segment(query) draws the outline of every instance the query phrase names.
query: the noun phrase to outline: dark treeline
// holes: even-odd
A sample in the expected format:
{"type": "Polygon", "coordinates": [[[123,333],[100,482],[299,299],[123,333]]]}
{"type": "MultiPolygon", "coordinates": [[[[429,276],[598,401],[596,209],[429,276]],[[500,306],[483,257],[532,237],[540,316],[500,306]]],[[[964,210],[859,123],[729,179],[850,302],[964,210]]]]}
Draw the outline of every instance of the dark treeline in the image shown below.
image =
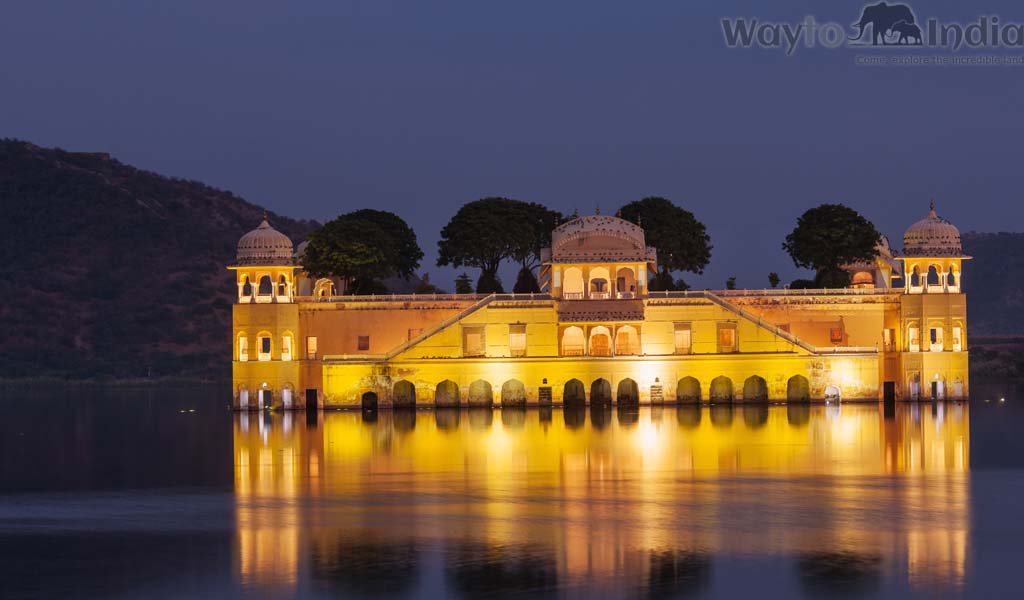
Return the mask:
{"type": "MultiPolygon", "coordinates": [[[[570,217],[537,203],[501,197],[489,197],[465,203],[442,229],[438,249],[437,266],[468,267],[480,270],[476,282],[465,272],[455,279],[455,293],[504,293],[506,289],[498,274],[501,265],[510,262],[520,266],[511,292],[520,293],[540,292],[536,276],[540,261],[540,250],[550,244],[552,231],[570,217]]],[[[424,255],[410,226],[396,214],[364,208],[338,217],[311,234],[302,261],[307,270],[317,277],[340,277],[348,294],[388,293],[383,278],[398,277],[408,280],[414,276],[424,255]]],[[[849,284],[849,272],[841,267],[846,264],[874,259],[881,236],[874,225],[854,210],[839,204],[824,204],[805,212],[782,244],[797,266],[815,271],[814,279],[799,279],[789,284],[793,287],[842,287],[849,284]]],[[[704,224],[689,211],[662,197],[648,197],[622,205],[616,215],[643,227],[647,243],[658,251],[658,271],[648,284],[651,290],[687,290],[690,285],[675,275],[683,271],[701,275],[711,258],[712,245],[704,224]]],[[[424,276],[415,291],[422,293],[442,292],[424,276]]],[[[775,288],[781,283],[777,272],[768,273],[768,283],[775,288]]],[[[727,290],[737,287],[735,276],[724,282],[727,290]]]]}

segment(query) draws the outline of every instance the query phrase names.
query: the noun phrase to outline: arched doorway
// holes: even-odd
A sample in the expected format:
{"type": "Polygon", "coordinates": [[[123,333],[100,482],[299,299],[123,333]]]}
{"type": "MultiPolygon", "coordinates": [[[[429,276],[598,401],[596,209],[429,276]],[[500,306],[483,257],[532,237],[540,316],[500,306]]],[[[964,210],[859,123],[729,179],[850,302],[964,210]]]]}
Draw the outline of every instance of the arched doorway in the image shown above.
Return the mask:
{"type": "Polygon", "coordinates": [[[810,393],[809,382],[807,378],[801,375],[795,375],[787,380],[787,402],[810,402],[810,393]]]}
{"type": "Polygon", "coordinates": [[[292,409],[294,402],[293,398],[294,396],[294,386],[290,383],[285,383],[282,388],[282,408],[286,410],[292,409]]]}
{"type": "Polygon", "coordinates": [[[687,376],[678,381],[676,394],[677,398],[677,402],[684,403],[699,403],[701,400],[701,389],[699,381],[695,378],[691,376],[687,376]]]}
{"type": "Polygon", "coordinates": [[[367,411],[377,410],[378,406],[378,395],[372,391],[367,391],[361,395],[361,406],[362,410],[367,411]]]}
{"type": "Polygon", "coordinates": [[[619,298],[635,298],[637,293],[636,280],[636,276],[633,268],[627,267],[621,267],[616,274],[616,293],[619,298]]]}
{"type": "Polygon", "coordinates": [[[435,391],[434,401],[436,407],[458,407],[460,404],[460,394],[458,386],[454,381],[449,380],[445,380],[437,384],[435,391]]]}
{"type": "Polygon", "coordinates": [[[515,379],[506,381],[502,386],[501,391],[501,402],[502,406],[525,406],[527,401],[525,387],[523,383],[515,379]]]}
{"type": "Polygon", "coordinates": [[[493,406],[493,394],[491,384],[483,380],[477,380],[469,385],[468,401],[469,407],[484,407],[489,408],[493,406]]]}
{"type": "Polygon", "coordinates": [[[637,382],[629,378],[627,378],[620,381],[617,388],[616,400],[619,405],[639,406],[639,394],[637,382]]]}
{"type": "Polygon", "coordinates": [[[828,401],[837,401],[841,400],[841,391],[839,387],[835,385],[830,385],[825,388],[825,399],[828,401]]]}
{"type": "Polygon", "coordinates": [[[599,378],[592,383],[591,388],[591,394],[590,399],[591,405],[600,404],[610,404],[612,400],[611,391],[611,386],[609,382],[603,378],[599,378]]]}
{"type": "Polygon", "coordinates": [[[245,384],[241,384],[238,389],[238,408],[241,410],[249,410],[249,390],[245,384]]]}
{"type": "Polygon", "coordinates": [[[589,295],[590,299],[606,299],[610,297],[609,278],[609,272],[607,268],[603,267],[597,267],[590,270],[589,295]]]}
{"type": "Polygon", "coordinates": [[[585,347],[585,339],[583,329],[577,326],[570,326],[563,331],[561,349],[562,356],[580,356],[584,355],[585,347]]]}
{"type": "Polygon", "coordinates": [[[591,356],[606,357],[611,356],[611,332],[606,326],[597,326],[592,328],[590,332],[589,353],[591,356]]]}
{"type": "Polygon", "coordinates": [[[614,349],[616,355],[640,355],[641,351],[638,332],[635,327],[628,325],[624,325],[617,328],[614,349]]]}
{"type": "Polygon", "coordinates": [[[563,397],[562,401],[565,406],[581,406],[585,404],[586,400],[584,384],[579,379],[571,379],[565,383],[563,391],[563,397]]]}
{"type": "Polygon", "coordinates": [[[584,284],[582,270],[577,267],[569,267],[563,273],[562,297],[567,300],[576,299],[582,299],[584,295],[584,284]]]}
{"type": "Polygon", "coordinates": [[[712,380],[709,391],[709,395],[711,402],[732,402],[734,397],[734,393],[732,380],[728,377],[724,376],[720,376],[712,380]]]}
{"type": "Polygon", "coordinates": [[[764,402],[768,400],[768,388],[766,380],[759,376],[755,375],[746,379],[744,383],[743,394],[744,401],[749,402],[764,402]]]}
{"type": "Polygon", "coordinates": [[[406,380],[400,380],[394,384],[393,389],[392,403],[394,407],[415,407],[416,403],[416,393],[414,384],[406,380]]]}

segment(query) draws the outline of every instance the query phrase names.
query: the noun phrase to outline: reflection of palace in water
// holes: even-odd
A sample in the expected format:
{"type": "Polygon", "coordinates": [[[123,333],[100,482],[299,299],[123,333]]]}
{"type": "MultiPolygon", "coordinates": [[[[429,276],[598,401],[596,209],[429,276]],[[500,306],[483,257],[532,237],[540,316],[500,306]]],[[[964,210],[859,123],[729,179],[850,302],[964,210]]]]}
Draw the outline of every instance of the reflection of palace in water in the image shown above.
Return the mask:
{"type": "Polygon", "coordinates": [[[609,592],[674,590],[711,585],[717,556],[742,554],[789,562],[802,585],[828,585],[833,579],[868,580],[884,572],[904,576],[908,586],[963,583],[968,531],[968,413],[965,404],[932,405],[900,405],[889,419],[876,406],[755,405],[640,409],[490,410],[326,414],[310,425],[302,414],[243,414],[236,418],[234,443],[238,531],[237,568],[242,583],[302,589],[312,586],[351,592],[398,594],[404,586],[421,588],[429,581],[448,593],[593,585],[609,592]]]}

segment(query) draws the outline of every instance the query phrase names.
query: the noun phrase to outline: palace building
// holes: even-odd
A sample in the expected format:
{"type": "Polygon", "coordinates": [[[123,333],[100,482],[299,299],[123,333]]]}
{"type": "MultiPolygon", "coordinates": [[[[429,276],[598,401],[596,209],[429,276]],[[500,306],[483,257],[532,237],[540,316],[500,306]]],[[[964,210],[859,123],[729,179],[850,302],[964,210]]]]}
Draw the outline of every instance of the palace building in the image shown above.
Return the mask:
{"type": "Polygon", "coordinates": [[[290,239],[264,221],[238,241],[236,264],[237,301],[233,307],[232,342],[234,405],[237,409],[332,407],[494,406],[788,401],[966,399],[968,392],[968,351],[966,335],[966,301],[960,272],[965,257],[957,228],[937,215],[933,205],[927,216],[906,230],[900,256],[883,240],[875,262],[848,265],[852,282],[849,288],[821,290],[790,289],[665,292],[648,290],[648,277],[657,271],[657,255],[639,226],[614,216],[594,215],[573,218],[553,230],[551,247],[541,251],[540,294],[345,296],[339,280],[310,278],[301,268],[303,243],[296,252],[290,239]]]}

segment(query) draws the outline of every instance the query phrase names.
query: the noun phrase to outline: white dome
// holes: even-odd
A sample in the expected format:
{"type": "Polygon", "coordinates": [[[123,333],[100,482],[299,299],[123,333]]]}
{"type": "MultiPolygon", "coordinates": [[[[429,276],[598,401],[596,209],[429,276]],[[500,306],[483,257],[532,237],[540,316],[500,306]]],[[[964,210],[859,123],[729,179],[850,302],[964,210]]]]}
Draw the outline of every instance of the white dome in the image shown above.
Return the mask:
{"type": "Polygon", "coordinates": [[[293,246],[291,241],[287,236],[270,226],[265,216],[258,227],[242,236],[237,245],[236,261],[238,265],[288,265],[293,263],[293,246]]]}
{"type": "Polygon", "coordinates": [[[600,214],[574,218],[556,228],[552,233],[551,259],[558,262],[619,261],[645,261],[654,260],[654,249],[646,247],[644,232],[640,226],[620,218],[600,214]]]}
{"type": "Polygon", "coordinates": [[[912,225],[904,232],[904,256],[959,256],[963,255],[960,232],[953,224],[937,215],[932,201],[928,216],[912,225]]]}

